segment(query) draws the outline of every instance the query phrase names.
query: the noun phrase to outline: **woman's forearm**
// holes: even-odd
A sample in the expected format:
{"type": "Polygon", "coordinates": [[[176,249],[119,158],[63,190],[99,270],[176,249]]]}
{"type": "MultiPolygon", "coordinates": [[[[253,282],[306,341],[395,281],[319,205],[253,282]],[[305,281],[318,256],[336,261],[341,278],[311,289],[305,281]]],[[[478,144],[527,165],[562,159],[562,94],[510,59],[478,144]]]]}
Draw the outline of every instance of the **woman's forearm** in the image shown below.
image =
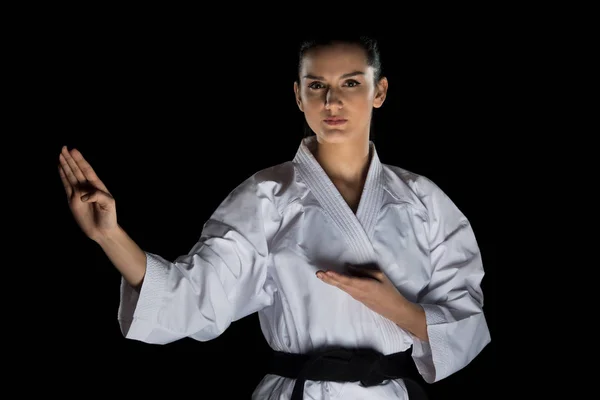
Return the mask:
{"type": "Polygon", "coordinates": [[[96,241],[100,246],[113,264],[129,284],[134,287],[139,287],[141,284],[145,275],[146,267],[146,254],[128,234],[120,226],[118,228],[96,241]]]}

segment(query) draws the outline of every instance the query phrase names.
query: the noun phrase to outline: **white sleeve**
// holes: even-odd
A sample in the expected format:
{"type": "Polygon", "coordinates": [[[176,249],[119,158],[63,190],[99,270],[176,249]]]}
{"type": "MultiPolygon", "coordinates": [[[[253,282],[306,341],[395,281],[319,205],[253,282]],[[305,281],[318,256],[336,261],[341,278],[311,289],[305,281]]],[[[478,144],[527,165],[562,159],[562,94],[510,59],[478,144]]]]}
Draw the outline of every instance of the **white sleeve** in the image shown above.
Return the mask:
{"type": "Polygon", "coordinates": [[[118,319],[123,335],[127,338],[155,344],[165,344],[187,337],[202,341],[214,339],[224,332],[231,323],[271,304],[273,291],[272,282],[267,275],[268,245],[270,237],[276,232],[280,221],[280,215],[270,196],[262,194],[254,178],[250,178],[230,193],[204,225],[200,239],[188,254],[170,262],[158,255],[147,252],[146,272],[141,288],[136,291],[122,278],[118,319]]]}
{"type": "Polygon", "coordinates": [[[483,311],[483,296],[481,285],[484,274],[481,254],[472,227],[467,219],[446,194],[430,182],[432,189],[423,199],[428,210],[429,220],[427,226],[433,272],[428,286],[418,301],[425,310],[429,342],[424,342],[413,336],[413,358],[420,373],[426,382],[431,383],[436,382],[460,370],[470,363],[491,340],[489,329],[483,311]]]}

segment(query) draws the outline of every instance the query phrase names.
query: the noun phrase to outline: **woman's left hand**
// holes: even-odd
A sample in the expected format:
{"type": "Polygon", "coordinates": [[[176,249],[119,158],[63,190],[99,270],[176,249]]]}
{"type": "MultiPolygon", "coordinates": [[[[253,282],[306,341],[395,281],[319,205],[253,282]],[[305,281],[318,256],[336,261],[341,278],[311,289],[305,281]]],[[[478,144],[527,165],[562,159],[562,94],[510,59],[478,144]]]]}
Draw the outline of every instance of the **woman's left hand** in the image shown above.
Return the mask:
{"type": "Polygon", "coordinates": [[[351,274],[343,274],[331,271],[317,271],[317,276],[324,282],[343,290],[355,299],[365,304],[368,308],[393,321],[399,321],[401,315],[410,303],[398,290],[380,268],[374,265],[360,266],[347,265],[351,274]]]}

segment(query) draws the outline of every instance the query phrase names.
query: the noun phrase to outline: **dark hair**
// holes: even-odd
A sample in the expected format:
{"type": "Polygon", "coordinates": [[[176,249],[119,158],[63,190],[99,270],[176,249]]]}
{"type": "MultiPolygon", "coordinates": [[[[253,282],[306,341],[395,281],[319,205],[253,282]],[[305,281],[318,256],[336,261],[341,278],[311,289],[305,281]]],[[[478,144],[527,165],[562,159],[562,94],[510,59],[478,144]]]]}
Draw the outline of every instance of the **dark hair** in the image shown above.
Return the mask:
{"type": "MultiPolygon", "coordinates": [[[[297,75],[299,79],[303,60],[307,52],[321,46],[327,46],[340,43],[358,45],[366,52],[367,58],[367,65],[373,67],[374,71],[374,82],[376,86],[383,75],[380,48],[377,40],[372,37],[366,36],[335,36],[331,37],[319,37],[307,39],[301,42],[298,54],[297,75]]],[[[303,124],[304,138],[314,134],[304,119],[303,124]]],[[[373,133],[371,129],[371,138],[373,137],[373,133]]]]}
{"type": "Polygon", "coordinates": [[[383,75],[382,71],[381,56],[378,42],[374,38],[366,36],[336,36],[332,37],[320,37],[308,39],[302,42],[299,49],[297,70],[299,76],[302,65],[302,61],[307,52],[318,47],[332,45],[338,43],[353,44],[358,45],[366,52],[368,65],[374,68],[374,79],[376,84],[383,75]]]}

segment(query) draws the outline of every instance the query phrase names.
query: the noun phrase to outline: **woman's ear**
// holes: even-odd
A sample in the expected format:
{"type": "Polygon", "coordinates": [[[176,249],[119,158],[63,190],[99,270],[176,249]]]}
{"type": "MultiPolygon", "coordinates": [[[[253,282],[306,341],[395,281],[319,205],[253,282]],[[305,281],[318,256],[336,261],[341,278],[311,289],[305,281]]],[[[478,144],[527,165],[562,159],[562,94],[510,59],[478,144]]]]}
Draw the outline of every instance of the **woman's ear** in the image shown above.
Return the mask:
{"type": "Polygon", "coordinates": [[[300,94],[300,89],[297,81],[295,81],[294,84],[294,91],[297,105],[302,112],[304,111],[300,94]]]}
{"type": "Polygon", "coordinates": [[[386,98],[388,87],[388,81],[386,77],[382,77],[377,85],[373,104],[374,108],[380,108],[383,104],[386,98]]]}

